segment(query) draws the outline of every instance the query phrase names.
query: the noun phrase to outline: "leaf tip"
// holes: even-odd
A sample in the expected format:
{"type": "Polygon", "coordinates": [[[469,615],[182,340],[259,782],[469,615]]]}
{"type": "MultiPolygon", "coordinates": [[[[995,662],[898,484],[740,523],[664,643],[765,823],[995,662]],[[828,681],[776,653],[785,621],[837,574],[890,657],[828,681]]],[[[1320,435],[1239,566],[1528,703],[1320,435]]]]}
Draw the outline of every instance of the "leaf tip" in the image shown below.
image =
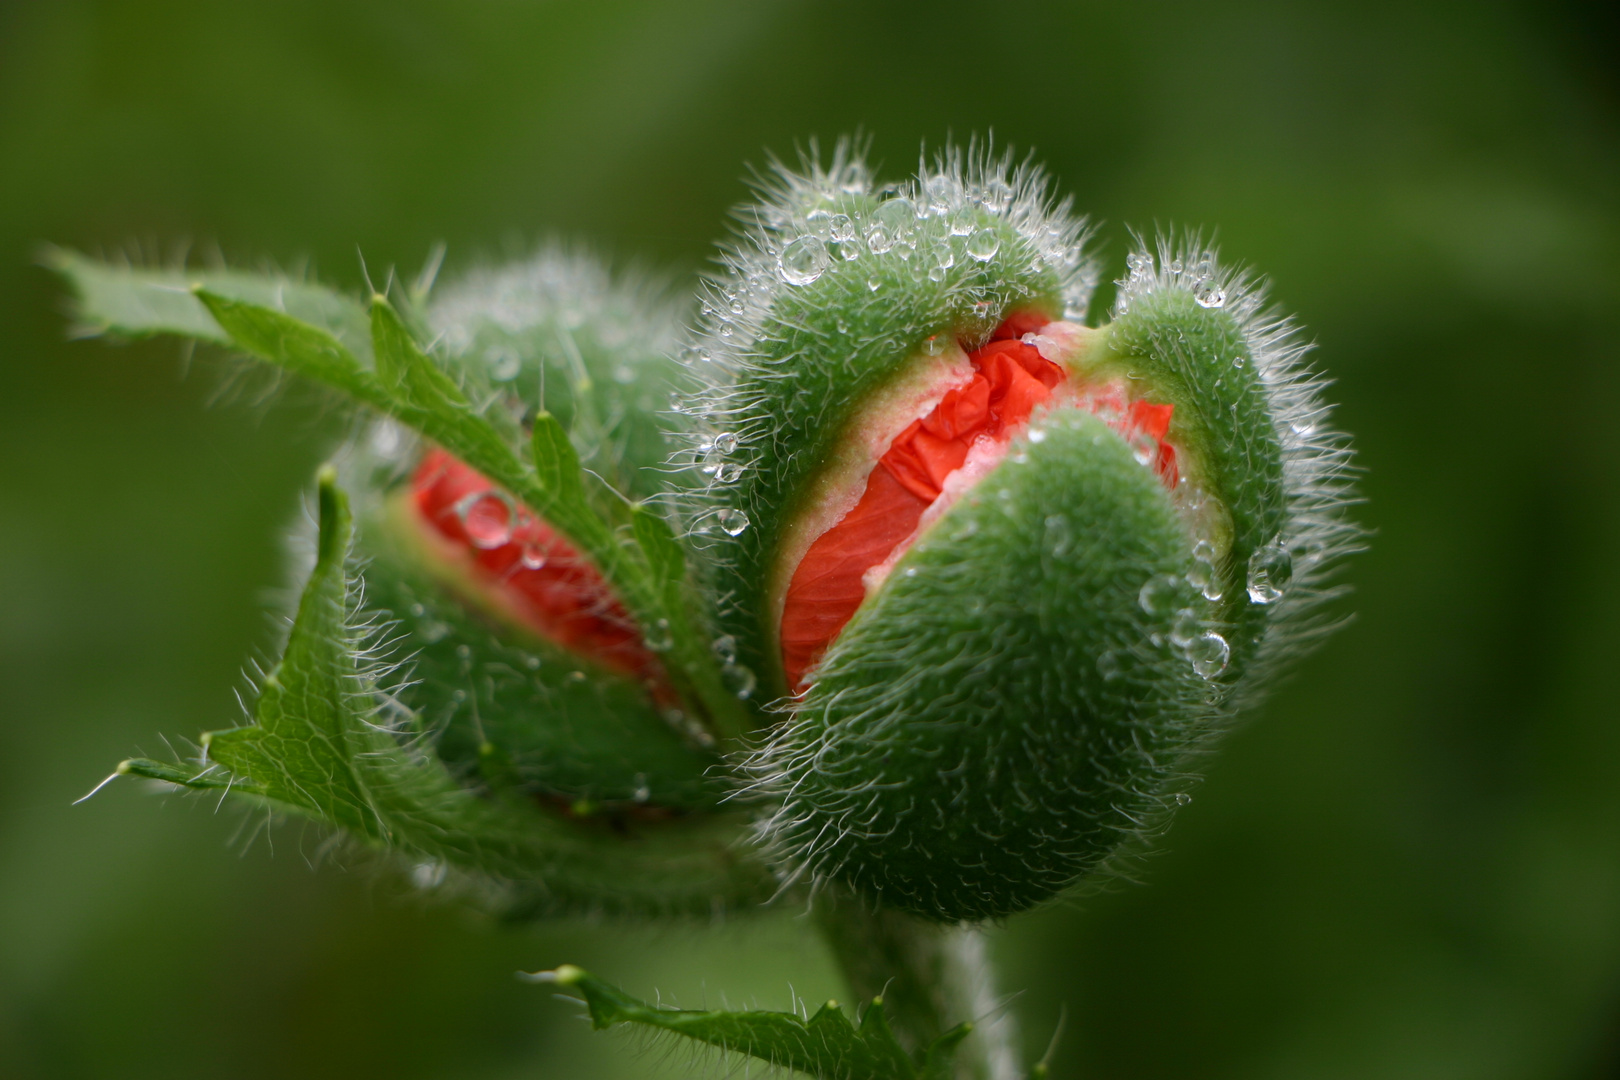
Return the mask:
{"type": "Polygon", "coordinates": [[[586,972],[574,965],[564,964],[554,969],[535,972],[518,972],[519,977],[531,982],[552,984],[567,988],[576,987],[586,976],[586,972]]]}

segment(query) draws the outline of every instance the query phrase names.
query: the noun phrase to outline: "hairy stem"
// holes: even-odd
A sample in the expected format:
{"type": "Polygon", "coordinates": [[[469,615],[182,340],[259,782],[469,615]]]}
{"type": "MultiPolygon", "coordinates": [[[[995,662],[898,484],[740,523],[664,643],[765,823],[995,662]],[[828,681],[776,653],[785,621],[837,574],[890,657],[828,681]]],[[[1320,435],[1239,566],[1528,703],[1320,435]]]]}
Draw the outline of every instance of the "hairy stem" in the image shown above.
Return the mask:
{"type": "Polygon", "coordinates": [[[864,1002],[881,995],[887,1018],[900,1042],[913,1053],[964,1020],[975,1025],[972,1033],[957,1052],[954,1080],[1021,1080],[1015,1019],[997,998],[984,933],[967,925],[941,926],[895,910],[884,909],[846,891],[821,897],[816,906],[817,921],[857,1000],[864,1002]]]}

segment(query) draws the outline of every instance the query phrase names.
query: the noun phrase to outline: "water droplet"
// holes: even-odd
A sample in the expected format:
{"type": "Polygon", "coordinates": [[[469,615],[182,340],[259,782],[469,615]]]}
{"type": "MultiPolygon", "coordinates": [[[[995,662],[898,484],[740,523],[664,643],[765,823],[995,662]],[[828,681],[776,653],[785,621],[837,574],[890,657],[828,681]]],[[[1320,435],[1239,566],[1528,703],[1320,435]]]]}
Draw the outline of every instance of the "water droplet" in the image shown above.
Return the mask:
{"type": "Polygon", "coordinates": [[[984,190],[983,204],[990,212],[998,214],[1005,212],[1012,200],[1013,191],[1010,185],[1004,180],[998,177],[986,182],[984,190]]]}
{"type": "Polygon", "coordinates": [[[881,282],[878,277],[874,276],[867,280],[867,286],[870,291],[876,293],[881,287],[881,282]]]}
{"type": "Polygon", "coordinates": [[[420,618],[426,614],[426,606],[420,603],[411,604],[410,613],[414,616],[420,618]]]}
{"type": "Polygon", "coordinates": [[[1096,664],[1099,673],[1105,681],[1113,681],[1119,678],[1122,673],[1121,665],[1117,655],[1113,650],[1103,652],[1098,658],[1096,664]]]}
{"type": "Polygon", "coordinates": [[[735,662],[737,653],[737,643],[735,637],[731,635],[721,635],[712,641],[712,648],[715,655],[723,664],[731,664],[735,662]]]}
{"type": "Polygon", "coordinates": [[[402,430],[398,424],[390,420],[381,420],[371,429],[371,450],[380,457],[387,458],[397,452],[404,440],[402,430]]]}
{"type": "Polygon", "coordinates": [[[746,512],[740,509],[728,508],[723,508],[717,512],[716,516],[721,528],[726,534],[734,537],[740,535],[748,529],[751,523],[746,512]]]}
{"type": "Polygon", "coordinates": [[[575,670],[568,673],[566,677],[566,682],[577,684],[587,682],[587,676],[583,671],[575,670]]]}
{"type": "Polygon", "coordinates": [[[875,254],[883,254],[894,248],[895,240],[893,234],[880,226],[874,226],[866,233],[866,242],[869,249],[875,254]]]}
{"type": "Polygon", "coordinates": [[[1189,805],[1193,798],[1190,794],[1183,792],[1178,792],[1174,794],[1174,801],[1179,806],[1189,805]]]}
{"type": "Polygon", "coordinates": [[[1196,560],[1186,576],[1189,583],[1200,591],[1205,598],[1212,601],[1221,599],[1222,591],[1212,564],[1196,560]]]}
{"type": "Polygon", "coordinates": [[[1027,430],[1027,437],[1030,443],[1037,444],[1044,442],[1047,437],[1047,432],[1045,428],[1035,427],[1027,430]]]}
{"type": "Polygon", "coordinates": [[[538,570],[547,566],[548,558],[547,550],[537,544],[527,543],[522,546],[520,554],[520,562],[523,568],[530,570],[538,570]]]}
{"type": "Polygon", "coordinates": [[[968,236],[973,232],[976,222],[976,215],[973,208],[964,206],[953,212],[950,216],[950,233],[955,236],[968,236]]]}
{"type": "Polygon", "coordinates": [[[1195,292],[1195,300],[1202,307],[1212,309],[1222,308],[1225,304],[1227,299],[1225,290],[1216,285],[1201,285],[1195,292]]]}
{"type": "Polygon", "coordinates": [[[940,249],[937,255],[937,263],[943,269],[949,269],[955,265],[955,254],[950,245],[943,245],[940,249]]]}
{"type": "Polygon", "coordinates": [[[757,678],[752,670],[745,665],[729,663],[722,666],[722,677],[727,687],[737,698],[745,700],[751,696],[757,686],[757,678]]]}
{"type": "Polygon", "coordinates": [[[855,229],[854,224],[850,216],[846,214],[837,214],[832,216],[829,223],[831,239],[841,243],[851,241],[855,238],[855,229]]]}
{"type": "Polygon", "coordinates": [[[904,572],[903,576],[908,579],[917,577],[919,572],[917,567],[908,567],[904,572]]]}
{"type": "Polygon", "coordinates": [[[644,645],[653,652],[664,652],[673,647],[673,637],[668,618],[660,618],[648,628],[644,638],[644,645]]]}
{"type": "Polygon", "coordinates": [[[1282,598],[1292,577],[1293,569],[1291,554],[1279,536],[1256,550],[1249,560],[1247,591],[1251,601],[1256,604],[1271,604],[1282,598]]]}
{"type": "Polygon", "coordinates": [[[998,252],[1001,240],[998,233],[991,229],[980,229],[971,236],[966,245],[967,254],[976,261],[985,262],[991,259],[998,252]]]}
{"type": "Polygon", "coordinates": [[[931,281],[938,282],[943,281],[946,275],[946,268],[942,266],[936,265],[929,270],[928,277],[931,281]]]}
{"type": "Polygon", "coordinates": [[[861,253],[859,241],[852,240],[836,245],[839,255],[846,261],[853,261],[859,257],[861,253]]]}
{"type": "Polygon", "coordinates": [[[455,510],[471,543],[476,547],[487,550],[501,547],[510,541],[513,532],[514,518],[513,508],[506,497],[496,491],[486,491],[466,496],[456,504],[455,510]]]}
{"type": "Polygon", "coordinates": [[[1158,442],[1151,435],[1144,433],[1136,433],[1128,441],[1134,459],[1141,465],[1147,466],[1153,463],[1157,458],[1159,450],[1158,442]]]}
{"type": "Polygon", "coordinates": [[[871,215],[872,222],[883,229],[897,241],[915,227],[915,221],[918,215],[915,205],[909,200],[903,197],[896,197],[883,202],[871,215]]]}
{"type": "Polygon", "coordinates": [[[800,286],[808,285],[818,279],[828,267],[829,259],[825,244],[818,236],[806,235],[797,238],[784,248],[779,258],[779,269],[782,279],[791,285],[800,286]]]}
{"type": "Polygon", "coordinates": [[[1209,631],[1200,635],[1187,645],[1187,655],[1197,673],[1207,679],[1213,679],[1226,669],[1229,660],[1230,648],[1223,636],[1213,631],[1209,631]]]}
{"type": "Polygon", "coordinates": [[[1151,279],[1154,274],[1154,262],[1152,257],[1144,253],[1133,253],[1127,256],[1127,264],[1131,281],[1140,283],[1151,279]]]}
{"type": "Polygon", "coordinates": [[[420,623],[417,628],[417,632],[422,639],[430,644],[436,643],[442,640],[451,633],[451,627],[442,621],[434,620],[427,620],[420,623]]]}
{"type": "Polygon", "coordinates": [[[716,481],[722,483],[733,483],[740,478],[744,470],[742,465],[734,462],[726,462],[721,464],[715,469],[714,476],[716,481]]]}
{"type": "Polygon", "coordinates": [[[1186,648],[1201,635],[1204,625],[1192,609],[1186,608],[1178,612],[1171,626],[1169,634],[1170,641],[1178,647],[1186,648]]]}
{"type": "Polygon", "coordinates": [[[923,350],[925,354],[932,356],[937,356],[943,353],[945,346],[945,338],[941,335],[932,335],[923,341],[923,350]]]}
{"type": "Polygon", "coordinates": [[[496,347],[489,350],[485,356],[490,378],[495,381],[509,381],[517,377],[521,369],[521,358],[515,350],[509,347],[496,347]]]}
{"type": "Polygon", "coordinates": [[[1183,272],[1184,266],[1182,260],[1178,258],[1172,260],[1168,267],[1170,274],[1179,275],[1183,272]]]}
{"type": "Polygon", "coordinates": [[[523,658],[523,665],[530,670],[538,670],[542,665],[542,661],[539,656],[531,654],[526,654],[523,658]]]}
{"type": "Polygon", "coordinates": [[[1175,609],[1181,599],[1183,587],[1179,578],[1171,575],[1151,577],[1141,588],[1138,595],[1139,605],[1144,612],[1151,615],[1164,615],[1175,609]]]}
{"type": "Polygon", "coordinates": [[[641,774],[638,774],[638,784],[632,794],[632,800],[638,804],[645,804],[650,800],[651,794],[650,788],[646,783],[641,774]]]}
{"type": "Polygon", "coordinates": [[[713,442],[713,448],[723,454],[733,453],[739,445],[738,437],[734,434],[729,432],[716,435],[713,442]]]}

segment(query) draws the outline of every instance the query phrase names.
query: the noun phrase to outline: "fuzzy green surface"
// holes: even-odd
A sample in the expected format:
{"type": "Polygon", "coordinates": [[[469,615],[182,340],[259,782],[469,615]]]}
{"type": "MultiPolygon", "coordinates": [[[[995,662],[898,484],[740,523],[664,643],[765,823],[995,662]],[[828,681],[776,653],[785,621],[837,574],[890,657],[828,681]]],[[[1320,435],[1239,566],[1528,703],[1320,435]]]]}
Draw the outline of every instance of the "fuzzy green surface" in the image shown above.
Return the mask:
{"type": "Polygon", "coordinates": [[[1209,686],[1167,640],[1173,615],[1145,613],[1138,592],[1153,576],[1184,575],[1190,563],[1185,535],[1165,490],[1116,433],[1088,412],[1062,408],[1031,425],[1041,441],[1017,440],[1007,459],[922,536],[835,642],[810,691],[769,755],[785,805],[772,822],[777,845],[819,874],[838,875],[896,905],[939,920],[995,918],[1024,909],[1055,895],[1165,816],[1185,754],[1205,732],[1209,686]]]}
{"type": "MultiPolygon", "coordinates": [[[[872,396],[912,371],[929,337],[980,344],[1013,309],[1034,308],[1058,318],[1063,309],[1058,273],[1042,265],[1030,242],[1007,220],[976,210],[973,228],[992,231],[1000,240],[995,254],[983,262],[966,255],[964,236],[952,236],[949,220],[937,216],[911,222],[916,252],[901,259],[902,245],[846,262],[835,251],[825,272],[806,286],[779,285],[748,358],[749,367],[733,393],[746,404],[734,423],[756,454],[726,504],[743,509],[752,524],[729,552],[725,585],[737,598],[726,622],[737,636],[743,657],[773,692],[760,697],[766,701],[786,691],[765,596],[786,527],[806,511],[814,479],[832,461],[872,396]],[[940,272],[937,253],[950,250],[954,264],[940,272]]],[[[865,196],[839,199],[829,208],[867,221],[880,202],[865,196]]]]}
{"type": "Polygon", "coordinates": [[[443,862],[479,883],[495,905],[517,913],[611,912],[705,914],[760,902],[775,886],[763,864],[737,849],[737,817],[696,816],[642,830],[562,816],[507,788],[478,793],[458,783],[411,726],[394,724],[384,706],[363,637],[350,616],[355,587],[345,565],[352,532],[348,502],[328,469],[322,477],[316,565],[302,594],[284,653],[263,682],[251,724],[203,736],[213,765],[188,780],[179,766],[128,761],[120,770],[206,789],[219,788],[222,768],[236,793],[347,830],[352,837],[420,861],[443,862]],[[645,842],[655,827],[658,843],[645,842]]]}
{"type": "MultiPolygon", "coordinates": [[[[521,790],[565,798],[686,810],[713,809],[729,788],[707,773],[721,762],[718,754],[698,747],[671,726],[641,685],[628,678],[603,669],[547,641],[470,610],[429,575],[411,565],[407,554],[384,543],[367,544],[366,595],[368,604],[392,615],[409,638],[412,680],[398,695],[435,739],[435,750],[451,769],[472,782],[500,783],[501,777],[488,775],[492,750],[521,790]]],[[[382,531],[382,522],[368,522],[367,535],[382,531]]]]}
{"type": "Polygon", "coordinates": [[[1164,289],[1133,298],[1129,309],[1108,326],[1103,348],[1093,354],[1099,367],[1123,370],[1129,377],[1147,380],[1155,395],[1176,404],[1171,438],[1189,449],[1203,470],[1202,480],[1231,516],[1231,548],[1216,567],[1223,588],[1218,609],[1233,654],[1219,681],[1230,687],[1242,679],[1265,630],[1269,613],[1265,606],[1252,603],[1247,590],[1248,563],[1255,551],[1285,531],[1289,512],[1283,481],[1282,453],[1266,388],[1239,323],[1226,309],[1202,307],[1189,289],[1164,289]]]}

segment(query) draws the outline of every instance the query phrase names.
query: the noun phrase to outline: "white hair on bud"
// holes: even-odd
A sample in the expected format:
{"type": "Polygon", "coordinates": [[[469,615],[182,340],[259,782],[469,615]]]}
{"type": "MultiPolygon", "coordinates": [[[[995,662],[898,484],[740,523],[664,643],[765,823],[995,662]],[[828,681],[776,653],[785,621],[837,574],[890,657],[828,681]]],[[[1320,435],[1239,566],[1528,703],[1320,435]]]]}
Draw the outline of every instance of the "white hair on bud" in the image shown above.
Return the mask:
{"type": "MultiPolygon", "coordinates": [[[[685,506],[695,533],[719,545],[735,505],[730,482],[752,466],[761,442],[778,438],[769,411],[749,385],[771,380],[777,364],[766,342],[783,328],[769,323],[773,309],[784,293],[825,273],[904,274],[927,286],[930,274],[980,256],[964,253],[965,236],[917,227],[917,222],[987,212],[1014,229],[1021,243],[1003,246],[1002,257],[1057,272],[1066,319],[1083,321],[1100,274],[1098,263],[1084,248],[1091,232],[1086,220],[1072,213],[1072,199],[1053,197],[1047,175],[1027,157],[1019,159],[988,141],[948,146],[921,159],[913,178],[880,185],[865,159],[869,141],[844,137],[825,161],[814,140],[800,154],[796,168],[773,158],[754,182],[758,200],[736,208],[737,234],[718,256],[720,267],[703,282],[701,320],[680,358],[695,389],[673,406],[685,417],[691,441],[671,467],[698,473],[696,496],[685,506]],[[876,206],[843,215],[836,204],[853,196],[880,200],[876,206]],[[916,217],[898,236],[889,224],[916,217]],[[807,251],[803,267],[793,261],[799,250],[807,251]],[[721,447],[727,460],[716,462],[716,447],[721,447]]],[[[860,309],[847,311],[852,332],[839,346],[851,357],[870,350],[876,337],[894,351],[917,346],[901,336],[906,327],[880,326],[888,295],[862,290],[860,309]]],[[[948,276],[938,280],[934,299],[940,311],[977,298],[981,285],[948,276]]]]}
{"type": "Polygon", "coordinates": [[[1118,281],[1113,316],[1123,315],[1139,300],[1154,293],[1173,290],[1191,293],[1202,307],[1226,309],[1238,325],[1266,393],[1268,410],[1281,451],[1287,523],[1282,541],[1292,560],[1292,582],[1270,609],[1267,628],[1249,675],[1229,702],[1234,712],[1256,703],[1285,663],[1312,650],[1347,618],[1322,611],[1325,604],[1349,590],[1333,580],[1346,557],[1364,548],[1365,531],[1347,517],[1347,510],[1361,501],[1352,487],[1357,472],[1348,436],[1330,425],[1331,408],[1322,396],[1332,382],[1304,361],[1312,345],[1302,338],[1294,318],[1268,303],[1269,284],[1242,267],[1221,264],[1216,247],[1195,231],[1159,235],[1153,252],[1138,236],[1127,259],[1127,274],[1118,281]]]}

